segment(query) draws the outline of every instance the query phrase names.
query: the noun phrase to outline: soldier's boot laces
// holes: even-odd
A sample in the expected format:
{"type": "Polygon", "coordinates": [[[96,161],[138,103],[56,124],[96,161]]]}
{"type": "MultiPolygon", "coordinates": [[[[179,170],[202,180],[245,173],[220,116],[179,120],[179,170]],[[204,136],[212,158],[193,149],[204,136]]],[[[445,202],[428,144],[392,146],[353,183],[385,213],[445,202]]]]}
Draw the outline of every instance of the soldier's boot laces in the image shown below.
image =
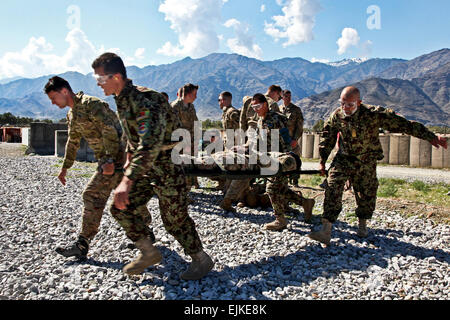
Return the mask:
{"type": "Polygon", "coordinates": [[[366,219],[359,219],[359,226],[358,230],[357,235],[362,238],[366,238],[368,236],[367,221],[366,219]]]}
{"type": "Polygon", "coordinates": [[[186,280],[198,280],[202,278],[212,270],[214,266],[214,262],[209,255],[202,250],[198,253],[191,255],[192,261],[188,268],[185,272],[181,274],[181,279],[186,280]]]}
{"type": "Polygon", "coordinates": [[[329,245],[331,240],[332,223],[326,219],[322,219],[322,228],[321,230],[317,232],[313,232],[308,235],[308,237],[312,239],[320,242],[326,245],[329,245]]]}
{"type": "MultiPolygon", "coordinates": [[[[150,232],[149,238],[152,243],[152,244],[156,243],[156,238],[154,233],[152,229],[151,228],[147,228],[149,229],[149,234],[150,232]]],[[[138,248],[136,246],[135,243],[129,243],[127,247],[128,249],[133,250],[138,248]]]]}
{"type": "Polygon", "coordinates": [[[280,231],[286,228],[288,224],[287,220],[284,215],[277,215],[276,218],[276,220],[268,224],[266,224],[264,228],[267,230],[274,231],[280,231]]]}
{"type": "Polygon", "coordinates": [[[82,260],[86,260],[87,258],[87,254],[89,250],[89,242],[88,240],[81,237],[80,237],[76,243],[71,246],[66,248],[58,247],[55,251],[59,254],[67,258],[71,257],[75,257],[78,259],[82,260]]]}
{"type": "Polygon", "coordinates": [[[123,268],[123,272],[129,275],[137,275],[141,274],[149,267],[162,261],[162,256],[159,250],[154,246],[149,238],[145,238],[140,240],[135,243],[136,246],[141,252],[137,259],[128,264],[123,268]]]}
{"type": "Polygon", "coordinates": [[[312,212],[315,204],[315,200],[313,199],[305,199],[303,202],[303,206],[305,217],[305,221],[310,221],[312,217],[312,212]]]}
{"type": "Polygon", "coordinates": [[[230,199],[224,198],[220,203],[219,205],[223,210],[231,212],[236,213],[236,208],[235,210],[232,206],[232,201],[230,199]]]}

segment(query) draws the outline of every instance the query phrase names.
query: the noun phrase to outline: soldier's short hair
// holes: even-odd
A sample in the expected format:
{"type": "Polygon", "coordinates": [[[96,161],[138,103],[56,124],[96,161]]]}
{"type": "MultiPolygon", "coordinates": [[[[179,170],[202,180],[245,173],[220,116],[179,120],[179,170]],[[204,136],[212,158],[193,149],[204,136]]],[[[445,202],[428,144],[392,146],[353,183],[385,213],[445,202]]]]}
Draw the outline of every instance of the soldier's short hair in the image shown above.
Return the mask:
{"type": "Polygon", "coordinates": [[[53,76],[55,77],[50,78],[46,85],[45,86],[44,90],[46,94],[48,94],[53,91],[55,92],[59,92],[60,91],[64,88],[68,89],[71,92],[73,92],[71,87],[68,81],[58,76],[53,76]]]}
{"type": "Polygon", "coordinates": [[[231,100],[232,98],[232,94],[230,92],[226,91],[223,92],[219,95],[225,98],[229,98],[231,100]]]}
{"type": "Polygon", "coordinates": [[[199,87],[200,86],[196,85],[190,83],[185,85],[184,84],[183,91],[183,95],[186,95],[191,93],[199,89],[199,87]]]}
{"type": "Polygon", "coordinates": [[[282,91],[282,88],[280,86],[276,85],[271,85],[269,88],[269,92],[279,92],[281,95],[282,91]]]}
{"type": "Polygon", "coordinates": [[[282,93],[283,96],[287,94],[288,95],[292,94],[291,93],[291,91],[289,90],[283,90],[282,93]]]}
{"type": "Polygon", "coordinates": [[[92,64],[92,68],[95,69],[101,67],[103,67],[106,74],[112,75],[113,74],[117,74],[117,73],[121,74],[123,79],[126,80],[127,78],[127,72],[123,61],[117,54],[108,52],[103,54],[96,59],[92,64]]]}
{"type": "Polygon", "coordinates": [[[258,93],[253,96],[252,100],[254,100],[260,103],[268,103],[266,98],[263,94],[259,93],[258,93]]]}
{"type": "Polygon", "coordinates": [[[161,92],[162,95],[168,100],[169,100],[169,97],[167,93],[165,92],[161,92]]]}

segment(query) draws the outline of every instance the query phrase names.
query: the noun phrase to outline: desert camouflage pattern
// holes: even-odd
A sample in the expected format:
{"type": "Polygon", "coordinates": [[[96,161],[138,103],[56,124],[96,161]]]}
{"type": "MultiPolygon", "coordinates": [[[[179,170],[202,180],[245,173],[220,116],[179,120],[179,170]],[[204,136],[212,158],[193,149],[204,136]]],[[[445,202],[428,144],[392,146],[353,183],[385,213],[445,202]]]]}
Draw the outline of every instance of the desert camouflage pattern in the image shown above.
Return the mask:
{"type": "Polygon", "coordinates": [[[287,117],[288,121],[287,126],[289,130],[290,135],[292,139],[297,140],[301,138],[303,133],[304,119],[303,114],[300,108],[294,104],[290,103],[288,106],[284,106],[284,105],[280,107],[281,112],[287,117]]]}
{"type": "Polygon", "coordinates": [[[270,111],[277,112],[281,112],[278,103],[274,100],[268,95],[265,95],[266,98],[268,103],[269,109],[270,111]]]}
{"type": "Polygon", "coordinates": [[[194,254],[202,251],[202,245],[194,223],[188,214],[187,193],[186,179],[180,166],[175,166],[171,160],[171,150],[174,145],[171,141],[172,132],[180,127],[180,121],[173,109],[161,94],[148,88],[134,86],[129,79],[120,95],[115,97],[119,115],[121,121],[128,139],[128,151],[133,155],[130,167],[126,170],[125,175],[135,182],[129,194],[130,205],[124,210],[119,210],[114,206],[110,209],[114,217],[124,229],[128,238],[134,242],[138,241],[149,236],[144,220],[138,211],[141,206],[146,205],[154,195],[158,196],[161,215],[165,228],[181,245],[187,254],[194,254]]]}
{"type": "Polygon", "coordinates": [[[84,138],[94,152],[96,159],[103,162],[111,158],[119,166],[123,165],[124,161],[124,152],[120,145],[121,144],[122,130],[118,117],[109,107],[107,103],[97,98],[85,95],[82,91],[74,96],[74,106],[69,111],[67,116],[68,124],[68,140],[66,146],[66,150],[63,164],[63,168],[68,169],[72,167],[76,159],[77,153],[80,147],[81,138],[84,138]]]}
{"type": "Polygon", "coordinates": [[[181,121],[181,128],[186,129],[190,132],[192,141],[194,138],[194,125],[195,121],[199,121],[196,113],[195,106],[192,104],[185,105],[185,104],[181,98],[174,100],[171,105],[175,113],[181,121]]]}
{"type": "Polygon", "coordinates": [[[340,107],[335,110],[325,124],[322,138],[319,147],[321,160],[324,164],[336,143],[339,132],[339,149],[330,167],[327,181],[328,185],[325,193],[323,217],[334,223],[342,209],[342,197],[345,183],[348,179],[352,183],[357,204],[356,215],[363,219],[370,219],[375,209],[378,185],[376,170],[377,161],[383,159],[383,153],[381,144],[379,140],[379,128],[395,133],[405,133],[431,142],[436,136],[423,125],[414,121],[410,121],[398,115],[392,109],[362,104],[353,116],[346,116],[340,107]]]}

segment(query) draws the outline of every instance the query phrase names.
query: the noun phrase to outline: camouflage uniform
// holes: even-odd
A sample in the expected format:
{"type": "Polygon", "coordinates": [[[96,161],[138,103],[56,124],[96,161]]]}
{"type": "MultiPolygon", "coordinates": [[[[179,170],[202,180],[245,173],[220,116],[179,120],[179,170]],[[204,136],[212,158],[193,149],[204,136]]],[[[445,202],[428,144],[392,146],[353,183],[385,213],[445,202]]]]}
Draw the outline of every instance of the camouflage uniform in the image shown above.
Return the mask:
{"type": "MultiPolygon", "coordinates": [[[[240,113],[237,109],[232,106],[227,106],[223,108],[222,120],[222,124],[224,131],[224,145],[226,148],[227,139],[226,130],[231,129],[236,130],[240,128],[240,113]]],[[[222,178],[211,179],[219,183],[219,189],[223,189],[225,193],[228,192],[229,187],[232,181],[222,178]]],[[[232,193],[238,193],[235,199],[235,194],[231,195],[234,200],[238,198],[241,191],[238,190],[232,193]]]]}
{"type": "MultiPolygon", "coordinates": [[[[258,116],[257,114],[250,105],[251,103],[251,97],[248,97],[248,98],[247,102],[245,102],[240,115],[240,127],[243,131],[247,131],[250,127],[256,129],[257,124],[258,120],[258,116]]],[[[269,107],[269,111],[277,112],[281,112],[280,111],[279,107],[277,103],[267,95],[264,96],[266,97],[269,107]]]]}
{"type": "Polygon", "coordinates": [[[277,112],[279,113],[280,111],[279,104],[270,97],[271,96],[265,95],[266,98],[268,103],[269,109],[270,111],[277,112]]]}
{"type": "MultiPolygon", "coordinates": [[[[301,109],[297,106],[291,103],[287,106],[282,105],[281,111],[288,119],[288,124],[287,124],[291,138],[299,143],[299,140],[302,136],[303,132],[304,118],[301,109]]],[[[289,179],[292,184],[297,185],[300,175],[292,175],[289,179]]],[[[292,150],[301,158],[301,150],[299,146],[296,150],[292,150]]]]}
{"type": "Polygon", "coordinates": [[[332,223],[336,221],[342,209],[342,197],[345,184],[348,179],[352,182],[357,204],[356,215],[361,219],[370,219],[375,209],[378,185],[376,170],[377,161],[383,159],[383,152],[379,137],[379,128],[395,133],[405,133],[431,142],[436,136],[420,123],[410,121],[396,114],[390,109],[362,104],[353,116],[346,116],[340,107],[334,111],[325,124],[319,148],[321,162],[325,163],[336,144],[339,133],[339,149],[331,164],[327,181],[328,185],[325,192],[324,209],[323,217],[332,223]]]}
{"type": "MultiPolygon", "coordinates": [[[[189,131],[191,136],[191,155],[195,155],[195,151],[199,147],[195,145],[194,136],[194,127],[195,123],[198,119],[194,105],[190,103],[186,106],[182,98],[179,98],[171,103],[173,110],[178,117],[181,121],[181,128],[185,129],[189,131]]],[[[187,178],[188,188],[190,188],[194,184],[198,184],[198,180],[195,176],[191,178],[187,178]]]]}
{"type": "MultiPolygon", "coordinates": [[[[91,179],[83,193],[83,197],[84,205],[82,219],[82,227],[80,236],[89,241],[93,239],[98,232],[103,212],[111,192],[120,182],[123,176],[123,168],[125,157],[125,143],[122,137],[122,129],[118,117],[109,107],[107,103],[97,98],[85,95],[82,91],[74,96],[74,105],[68,113],[68,138],[63,166],[64,170],[72,167],[77,155],[80,144],[81,138],[85,139],[94,153],[99,162],[98,170],[91,179]],[[113,159],[115,166],[115,173],[111,176],[103,175],[101,168],[109,159],[113,159]]],[[[147,224],[149,224],[151,219],[150,214],[145,206],[139,209],[144,217],[147,224]]]]}
{"type": "Polygon", "coordinates": [[[172,132],[180,127],[180,122],[177,115],[163,96],[155,91],[142,87],[134,86],[129,79],[120,95],[115,97],[119,115],[125,134],[128,139],[127,152],[132,153],[132,161],[124,175],[134,182],[129,195],[130,204],[124,211],[112,206],[111,211],[114,217],[124,229],[127,235],[132,241],[136,242],[149,236],[149,231],[145,226],[144,219],[137,210],[140,206],[145,205],[154,195],[158,196],[162,220],[166,229],[182,246],[187,254],[194,254],[202,251],[202,245],[194,223],[188,214],[187,196],[188,192],[185,177],[180,166],[174,165],[171,160],[171,149],[175,146],[171,141],[172,132]]]}
{"type": "MultiPolygon", "coordinates": [[[[275,216],[284,216],[284,212],[286,209],[286,204],[292,202],[302,206],[304,198],[289,188],[288,183],[288,177],[284,176],[279,177],[273,177],[267,179],[266,191],[270,198],[275,216]]],[[[286,153],[293,151],[290,145],[291,141],[287,128],[288,120],[283,114],[271,111],[269,111],[264,119],[259,117],[258,125],[258,129],[267,129],[267,151],[271,150],[271,143],[270,139],[271,135],[271,130],[280,130],[279,152],[286,153]]]]}

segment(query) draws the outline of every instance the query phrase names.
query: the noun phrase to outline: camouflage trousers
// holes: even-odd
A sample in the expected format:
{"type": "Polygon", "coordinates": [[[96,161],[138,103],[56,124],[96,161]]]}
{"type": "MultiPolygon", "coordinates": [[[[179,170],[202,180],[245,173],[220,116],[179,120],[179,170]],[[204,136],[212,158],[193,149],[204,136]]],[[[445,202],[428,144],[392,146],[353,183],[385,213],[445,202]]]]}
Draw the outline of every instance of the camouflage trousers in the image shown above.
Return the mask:
{"type": "MultiPolygon", "coordinates": [[[[99,231],[101,220],[105,207],[112,191],[116,188],[122,179],[123,175],[122,171],[116,171],[114,175],[110,176],[103,175],[101,172],[97,171],[90,180],[83,193],[83,199],[84,205],[82,217],[82,224],[80,236],[90,241],[92,241],[99,231]]],[[[146,206],[145,205],[138,208],[139,215],[143,216],[143,221],[147,226],[151,224],[151,216],[146,206]]]]}
{"type": "Polygon", "coordinates": [[[357,204],[356,215],[362,219],[371,219],[376,206],[378,183],[376,172],[377,161],[373,160],[366,162],[350,159],[344,156],[337,155],[333,161],[329,170],[329,175],[327,181],[328,185],[325,191],[324,208],[323,217],[333,223],[336,221],[342,209],[342,200],[345,184],[348,179],[352,183],[357,204]]]}
{"type": "Polygon", "coordinates": [[[129,204],[125,210],[119,210],[114,205],[110,208],[113,216],[125,230],[127,236],[131,241],[136,242],[149,236],[143,216],[139,212],[139,207],[147,204],[155,194],[159,200],[159,206],[162,220],[166,230],[170,234],[180,243],[187,255],[198,253],[202,250],[202,244],[196,229],[195,223],[188,214],[188,206],[187,199],[188,191],[186,183],[186,179],[182,172],[181,168],[173,165],[170,158],[158,161],[152,168],[152,172],[136,181],[135,182],[129,194],[129,204]]]}
{"type": "Polygon", "coordinates": [[[266,191],[269,195],[272,206],[273,207],[275,216],[283,216],[286,210],[286,206],[290,203],[295,203],[302,207],[304,198],[300,193],[297,193],[290,189],[288,183],[288,177],[284,176],[267,179],[266,191]]]}
{"type": "Polygon", "coordinates": [[[244,194],[249,188],[251,179],[247,179],[243,180],[232,180],[228,188],[224,198],[229,199],[233,202],[241,199],[244,194]]]}

